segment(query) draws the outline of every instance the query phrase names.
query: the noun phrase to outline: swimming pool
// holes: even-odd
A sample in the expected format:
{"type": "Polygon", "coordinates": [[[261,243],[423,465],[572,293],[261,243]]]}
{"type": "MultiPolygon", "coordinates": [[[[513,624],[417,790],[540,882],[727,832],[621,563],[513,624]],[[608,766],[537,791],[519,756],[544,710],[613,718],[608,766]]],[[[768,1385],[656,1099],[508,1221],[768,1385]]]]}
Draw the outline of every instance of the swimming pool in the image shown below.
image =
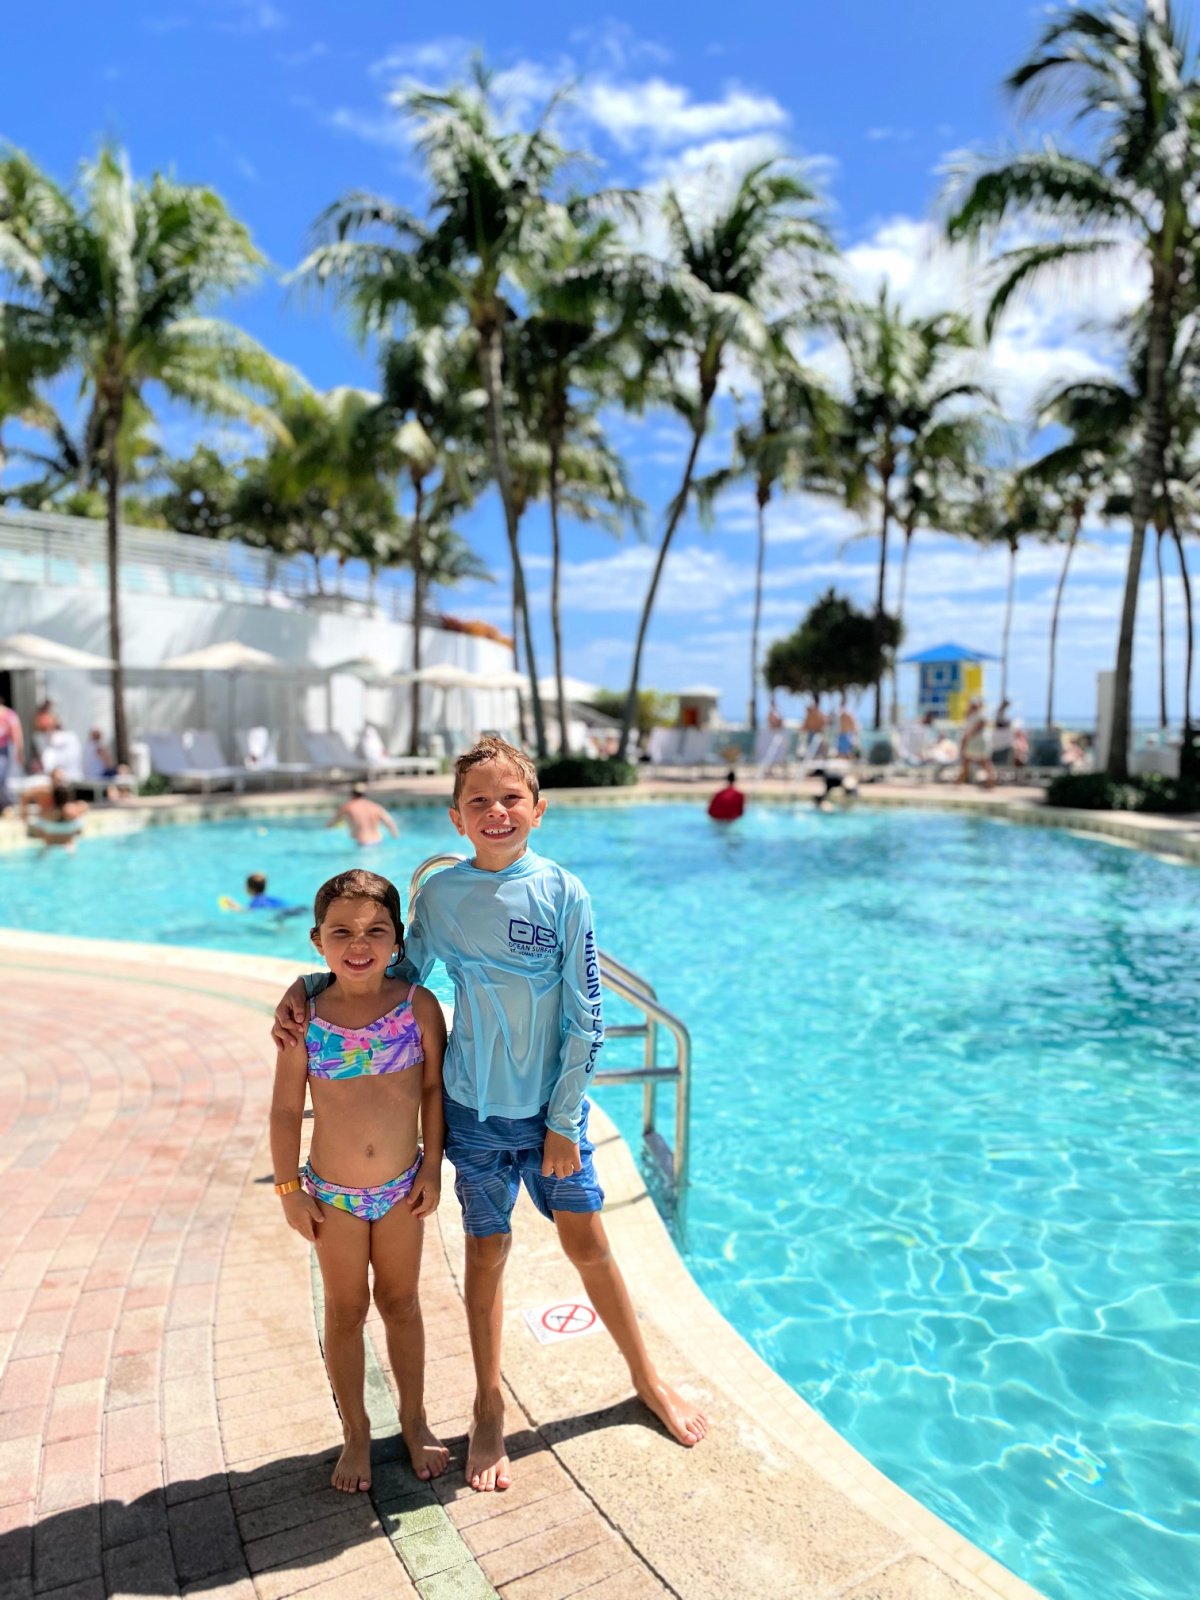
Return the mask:
{"type": "MultiPolygon", "coordinates": [[[[694,1033],[695,1080],[687,1261],[709,1298],[799,1392],[896,1481],[1055,1600],[1177,1600],[1200,1592],[1200,1133],[1195,1018],[1200,969],[1200,878],[1193,870],[1049,829],[1019,829],[963,815],[755,808],[737,828],[719,833],[696,805],[553,809],[536,842],[585,877],[595,896],[600,944],[649,977],[694,1033]]],[[[57,932],[239,949],[306,960],[306,922],[276,926],[215,910],[252,869],[269,873],[272,892],[305,899],[320,880],[356,860],[344,839],[311,822],[247,820],[86,841],[74,857],[8,856],[0,867],[0,923],[57,932]]],[[[403,883],[421,857],[458,844],[442,812],[399,811],[402,838],[369,858],[403,883]]],[[[636,1092],[608,1089],[602,1101],[636,1138],[636,1092]]]]}

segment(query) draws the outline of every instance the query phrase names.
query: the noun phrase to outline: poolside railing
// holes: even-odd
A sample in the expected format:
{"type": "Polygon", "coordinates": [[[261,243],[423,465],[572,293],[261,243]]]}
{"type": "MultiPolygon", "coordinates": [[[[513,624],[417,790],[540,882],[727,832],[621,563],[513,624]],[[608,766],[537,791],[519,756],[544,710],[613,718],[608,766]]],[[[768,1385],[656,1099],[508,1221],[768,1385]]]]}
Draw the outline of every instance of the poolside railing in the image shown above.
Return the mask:
{"type": "MultiPolygon", "coordinates": [[[[690,1115],[691,1043],[687,1026],[659,1002],[655,990],[648,980],[601,949],[598,953],[601,984],[642,1013],[642,1022],[607,1025],[605,1038],[639,1038],[643,1040],[643,1065],[625,1068],[597,1068],[593,1082],[643,1085],[643,1146],[662,1184],[676,1221],[682,1225],[688,1175],[690,1115]],[[658,1130],[656,1096],[659,1083],[675,1085],[674,1146],[669,1146],[658,1130]],[[666,1066],[657,1063],[659,1029],[665,1030],[675,1044],[675,1060],[666,1066]]],[[[459,853],[445,852],[426,858],[414,871],[409,884],[408,911],[411,920],[413,904],[422,885],[433,873],[467,859],[459,853]]]]}
{"type": "MultiPolygon", "coordinates": [[[[299,556],[279,556],[230,539],[211,539],[122,523],[120,541],[120,583],[123,594],[169,597],[282,608],[318,605],[330,610],[382,614],[402,623],[411,620],[411,590],[386,581],[373,582],[356,571],[361,562],[339,570],[335,563],[323,563],[320,587],[312,559],[299,556]]],[[[92,519],[0,506],[0,583],[27,583],[43,587],[105,590],[107,583],[107,554],[105,525],[92,519]]]]}

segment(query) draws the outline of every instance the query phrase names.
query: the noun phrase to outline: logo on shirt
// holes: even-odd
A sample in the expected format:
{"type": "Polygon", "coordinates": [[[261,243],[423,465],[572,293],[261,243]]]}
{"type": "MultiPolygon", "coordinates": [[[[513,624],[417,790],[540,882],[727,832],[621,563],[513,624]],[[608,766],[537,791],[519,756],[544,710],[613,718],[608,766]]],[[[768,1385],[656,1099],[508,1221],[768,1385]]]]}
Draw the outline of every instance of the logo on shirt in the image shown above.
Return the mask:
{"type": "Polygon", "coordinates": [[[509,920],[508,933],[510,949],[520,952],[533,952],[546,953],[553,950],[558,946],[554,929],[543,927],[520,918],[513,918],[509,920]]]}

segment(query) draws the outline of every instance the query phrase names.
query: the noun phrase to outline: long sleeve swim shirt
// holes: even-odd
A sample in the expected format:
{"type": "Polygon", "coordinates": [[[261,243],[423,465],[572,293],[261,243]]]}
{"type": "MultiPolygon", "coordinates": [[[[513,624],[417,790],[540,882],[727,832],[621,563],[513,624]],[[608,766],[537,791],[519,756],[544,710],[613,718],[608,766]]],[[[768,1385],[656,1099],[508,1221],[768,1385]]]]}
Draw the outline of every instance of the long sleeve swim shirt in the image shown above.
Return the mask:
{"type": "MultiPolygon", "coordinates": [[[[420,891],[406,935],[404,960],[392,971],[420,983],[441,959],[454,985],[454,1018],[444,1063],[444,1087],[451,1099],[476,1111],[479,1119],[531,1117],[548,1105],[547,1128],[578,1142],[582,1103],[603,1039],[600,971],[589,896],[577,878],[555,863],[528,851],[509,867],[493,873],[462,862],[431,877],[420,891]]],[[[306,979],[310,994],[317,984],[306,979]]]]}

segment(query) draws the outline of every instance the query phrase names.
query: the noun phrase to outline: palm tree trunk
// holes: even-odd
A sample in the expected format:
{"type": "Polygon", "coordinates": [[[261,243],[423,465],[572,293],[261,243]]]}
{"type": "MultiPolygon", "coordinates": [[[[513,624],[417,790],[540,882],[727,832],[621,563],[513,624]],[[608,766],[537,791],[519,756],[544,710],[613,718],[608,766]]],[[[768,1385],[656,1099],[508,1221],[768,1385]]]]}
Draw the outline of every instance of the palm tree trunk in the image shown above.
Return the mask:
{"type": "Polygon", "coordinates": [[[1008,678],[1010,637],[1014,600],[1016,563],[1018,546],[1017,541],[1013,540],[1009,544],[1010,556],[1002,643],[1000,701],[1005,701],[1008,697],[1008,678]]]}
{"type": "Polygon", "coordinates": [[[488,403],[489,432],[493,466],[502,501],[513,572],[514,605],[522,626],[534,721],[536,749],[539,758],[545,758],[547,751],[544,716],[537,680],[535,655],[524,574],[519,549],[519,528],[503,430],[503,380],[501,331],[498,324],[489,321],[480,331],[480,356],[483,381],[488,403]]]}
{"type": "Polygon", "coordinates": [[[551,617],[554,649],[556,689],[559,724],[559,751],[562,758],[569,755],[568,717],[563,672],[563,654],[560,599],[561,545],[559,518],[559,464],[561,445],[561,437],[558,427],[551,429],[549,448],[549,504],[552,546],[551,601],[551,617]]]}
{"type": "Polygon", "coordinates": [[[1174,301],[1179,269],[1174,262],[1167,268],[1157,261],[1153,263],[1152,303],[1147,345],[1145,419],[1143,442],[1135,479],[1131,519],[1131,537],[1114,674],[1112,718],[1107,766],[1108,777],[1120,781],[1127,780],[1131,719],[1132,667],[1138,593],[1144,554],[1145,534],[1162,468],[1168,429],[1166,379],[1174,343],[1175,324],[1174,301]]]}
{"type": "MultiPolygon", "coordinates": [[[[907,575],[910,551],[915,531],[915,527],[906,524],[903,529],[903,542],[897,602],[897,621],[902,629],[906,600],[907,575]]],[[[898,726],[898,676],[893,662],[891,677],[892,689],[892,697],[890,717],[890,726],[894,728],[898,726]]]]}
{"type": "Polygon", "coordinates": [[[112,677],[113,724],[115,755],[118,764],[130,764],[131,754],[125,706],[120,607],[120,467],[117,442],[120,426],[120,407],[109,412],[105,443],[106,511],[106,548],[108,569],[109,653],[113,662],[112,677]]]}
{"type": "Polygon", "coordinates": [[[1168,724],[1166,646],[1166,624],[1165,593],[1162,554],[1163,528],[1156,528],[1155,554],[1156,560],[1158,623],[1159,646],[1159,731],[1165,730],[1168,724]]]}
{"type": "Polygon", "coordinates": [[[1187,566],[1184,547],[1173,505],[1169,511],[1170,530],[1179,556],[1185,607],[1185,632],[1186,648],[1183,693],[1183,736],[1180,771],[1181,776],[1193,776],[1195,761],[1193,750],[1191,712],[1191,691],[1194,655],[1194,625],[1190,576],[1187,566]]]}
{"type": "MultiPolygon", "coordinates": [[[[880,537],[880,552],[875,615],[878,621],[882,619],[884,612],[885,589],[890,515],[890,470],[882,473],[882,500],[883,510],[880,537]]],[[[885,670],[882,666],[874,687],[873,728],[878,731],[882,725],[882,683],[885,670]]]]}
{"type": "Polygon", "coordinates": [[[766,538],[766,508],[770,498],[770,485],[760,484],[757,495],[757,541],[754,600],[752,626],[750,692],[749,703],[749,724],[752,733],[756,734],[758,729],[758,713],[757,696],[759,672],[759,645],[766,538]]]}
{"type": "Polygon", "coordinates": [[[423,482],[418,477],[414,484],[415,493],[410,546],[410,563],[413,575],[413,605],[411,667],[414,677],[410,687],[410,726],[408,755],[419,755],[421,698],[422,684],[416,676],[422,665],[421,626],[425,595],[425,581],[422,540],[423,482]]]}
{"type": "Polygon", "coordinates": [[[671,542],[688,500],[696,463],[707,421],[708,401],[701,401],[699,413],[694,424],[693,437],[679,493],[673,501],[639,622],[631,673],[631,677],[616,754],[617,760],[624,759],[626,746],[635,721],[642,655],[655,598],[671,542]]]}
{"type": "Polygon", "coordinates": [[[1056,668],[1056,651],[1059,620],[1062,600],[1069,569],[1082,525],[1082,515],[1073,518],[1072,527],[1057,585],[1052,610],[1049,645],[1046,727],[1048,731],[1053,729],[1056,668]]]}

